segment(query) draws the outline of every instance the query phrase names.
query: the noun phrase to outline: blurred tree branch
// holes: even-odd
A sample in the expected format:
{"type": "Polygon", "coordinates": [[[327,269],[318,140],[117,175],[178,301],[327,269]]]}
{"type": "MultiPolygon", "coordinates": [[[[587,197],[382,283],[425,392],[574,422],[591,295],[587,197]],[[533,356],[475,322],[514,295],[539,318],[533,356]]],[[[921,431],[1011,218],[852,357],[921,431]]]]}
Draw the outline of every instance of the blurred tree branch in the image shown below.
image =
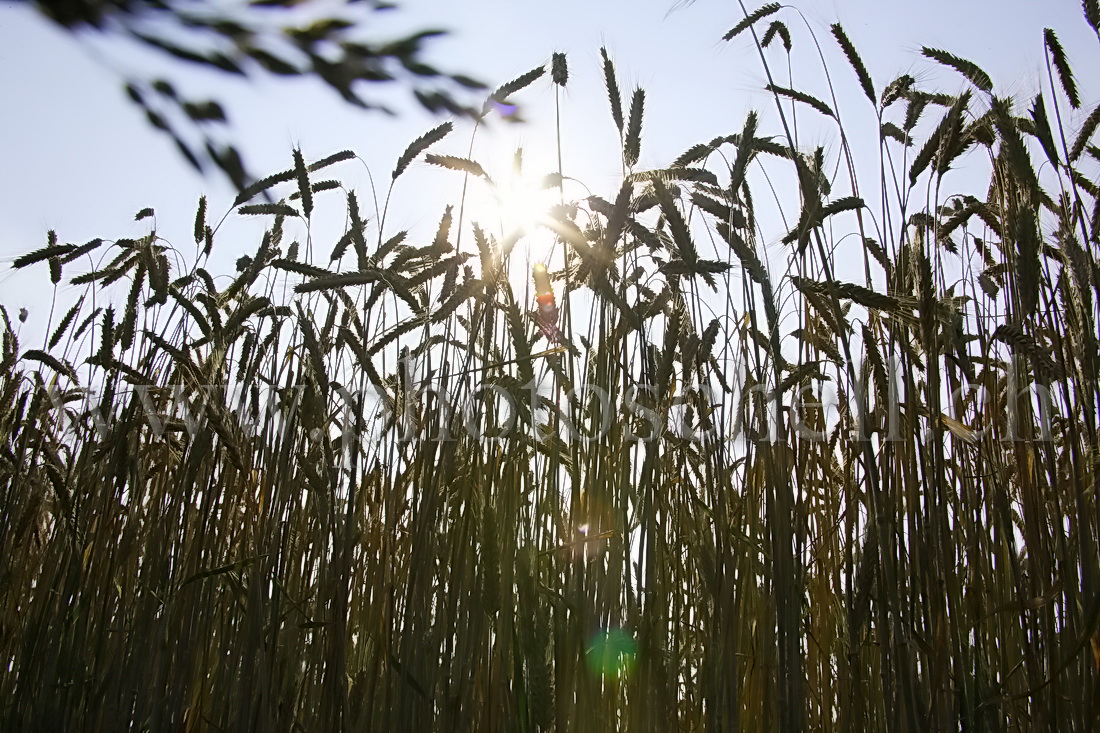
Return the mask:
{"type": "MultiPolygon", "coordinates": [[[[455,98],[460,89],[484,89],[480,83],[464,75],[443,72],[423,59],[424,42],[445,32],[429,28],[389,41],[365,41],[362,32],[378,12],[392,11],[395,5],[379,0],[253,0],[249,2],[220,2],[216,0],[41,0],[33,4],[44,15],[73,34],[89,33],[129,41],[182,62],[242,77],[266,74],[282,77],[316,77],[355,107],[390,112],[387,108],[362,96],[364,85],[396,82],[406,88],[425,109],[464,116],[477,114],[455,98]]],[[[239,190],[250,182],[241,154],[234,145],[218,141],[212,132],[229,127],[225,110],[216,99],[185,99],[166,78],[133,77],[124,82],[129,98],[142,109],[151,125],[170,136],[185,159],[203,174],[216,165],[239,190]]]]}

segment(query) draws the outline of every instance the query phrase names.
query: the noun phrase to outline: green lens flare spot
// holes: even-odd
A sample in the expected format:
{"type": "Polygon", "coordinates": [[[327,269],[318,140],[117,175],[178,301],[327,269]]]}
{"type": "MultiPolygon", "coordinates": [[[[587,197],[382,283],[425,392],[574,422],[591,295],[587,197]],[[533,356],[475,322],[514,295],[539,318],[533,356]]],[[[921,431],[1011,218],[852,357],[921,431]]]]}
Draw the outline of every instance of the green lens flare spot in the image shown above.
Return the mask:
{"type": "Polygon", "coordinates": [[[637,645],[632,635],[620,628],[598,632],[590,642],[586,650],[586,659],[588,667],[592,673],[615,678],[622,678],[628,676],[637,662],[637,645]]]}

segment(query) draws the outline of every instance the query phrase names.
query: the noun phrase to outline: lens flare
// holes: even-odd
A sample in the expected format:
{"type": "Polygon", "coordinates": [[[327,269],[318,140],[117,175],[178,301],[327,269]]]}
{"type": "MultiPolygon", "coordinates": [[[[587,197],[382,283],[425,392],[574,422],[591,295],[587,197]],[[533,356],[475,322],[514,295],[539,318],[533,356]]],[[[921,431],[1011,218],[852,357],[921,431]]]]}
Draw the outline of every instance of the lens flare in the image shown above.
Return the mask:
{"type": "Polygon", "coordinates": [[[545,265],[536,262],[532,269],[538,307],[538,324],[544,335],[551,342],[560,344],[564,343],[564,337],[558,325],[559,321],[559,315],[548,271],[545,265]]]}
{"type": "Polygon", "coordinates": [[[595,674],[616,679],[620,679],[629,675],[636,664],[638,654],[636,642],[631,634],[621,629],[610,629],[596,633],[586,649],[586,660],[589,670],[595,674]]]}

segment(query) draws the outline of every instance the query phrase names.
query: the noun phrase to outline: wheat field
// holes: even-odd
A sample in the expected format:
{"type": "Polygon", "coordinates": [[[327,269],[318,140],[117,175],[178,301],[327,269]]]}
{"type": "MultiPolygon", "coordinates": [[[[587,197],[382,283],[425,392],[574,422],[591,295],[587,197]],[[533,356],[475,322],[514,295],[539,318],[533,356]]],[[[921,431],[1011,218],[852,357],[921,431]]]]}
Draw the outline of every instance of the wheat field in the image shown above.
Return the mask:
{"type": "MultiPolygon", "coordinates": [[[[547,273],[531,274],[520,231],[497,236],[458,200],[437,206],[434,238],[386,229],[385,205],[414,173],[489,185],[502,175],[477,163],[477,138],[458,141],[448,121],[414,139],[378,192],[348,190],[337,179],[352,150],[309,162],[295,149],[287,168],[243,190],[225,216],[199,201],[192,244],[147,237],[71,245],[51,231],[46,246],[14,262],[81,292],[38,344],[20,344],[16,318],[3,309],[0,415],[0,728],[9,731],[1089,731],[1100,728],[1100,513],[1098,507],[1100,150],[1092,140],[1100,121],[1053,29],[1036,35],[1048,82],[1028,95],[1004,96],[976,63],[927,47],[924,62],[954,75],[955,93],[924,89],[912,76],[874,77],[840,24],[800,37],[778,3],[745,13],[724,40],[757,48],[775,109],[733,124],[735,132],[692,146],[661,169],[639,169],[646,101],[661,90],[622,90],[614,59],[601,56],[612,125],[619,135],[622,178],[617,188],[575,198],[567,164],[544,182],[556,201],[539,224],[556,242],[547,273]],[[849,138],[833,88],[795,89],[785,59],[793,44],[815,42],[865,95],[842,114],[872,120],[879,139],[849,138]],[[230,274],[205,270],[223,222],[235,216],[265,222],[263,238],[230,274]],[[830,147],[798,145],[798,130],[814,123],[832,131],[830,147]],[[311,231],[320,217],[347,222],[337,242],[321,242],[311,231]],[[982,180],[950,175],[965,165],[982,180]]],[[[543,94],[566,106],[568,59],[559,54],[495,90],[484,107],[543,94]]],[[[1100,28],[1100,5],[1085,0],[1083,21],[1100,28]]]]}

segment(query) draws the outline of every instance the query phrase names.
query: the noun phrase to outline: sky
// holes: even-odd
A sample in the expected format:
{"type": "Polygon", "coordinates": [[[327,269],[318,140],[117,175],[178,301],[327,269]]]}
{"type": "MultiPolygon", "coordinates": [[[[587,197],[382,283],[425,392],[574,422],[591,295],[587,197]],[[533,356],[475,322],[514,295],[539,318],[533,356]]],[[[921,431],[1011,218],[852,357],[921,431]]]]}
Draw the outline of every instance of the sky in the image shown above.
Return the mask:
{"type": "MultiPolygon", "coordinates": [[[[169,139],[153,130],[121,91],[123,77],[160,68],[186,93],[212,96],[226,103],[234,139],[258,176],[288,168],[296,144],[310,161],[349,148],[363,159],[330,170],[347,185],[369,190],[368,170],[376,182],[388,182],[393,163],[411,140],[442,121],[409,104],[397,118],[352,109],[319,83],[261,78],[244,81],[189,68],[125,48],[74,39],[21,2],[0,2],[0,271],[0,301],[11,311],[28,306],[35,321],[49,304],[50,286],[46,267],[16,273],[7,266],[15,256],[45,245],[47,229],[55,229],[62,241],[139,236],[148,231],[148,222],[133,222],[135,212],[153,206],[158,234],[189,252],[195,207],[200,195],[208,195],[213,219],[229,209],[234,193],[220,177],[200,178],[178,154],[169,139]]],[[[747,34],[725,44],[720,37],[743,17],[737,2],[704,0],[678,6],[675,0],[461,0],[408,0],[371,30],[380,37],[431,26],[451,33],[431,46],[428,58],[447,70],[467,74],[494,86],[548,61],[553,52],[567,53],[572,79],[561,100],[564,170],[595,193],[612,199],[619,184],[618,136],[609,114],[599,64],[599,47],[606,46],[615,61],[624,97],[639,85],[648,93],[639,168],[660,167],[693,144],[740,130],[749,109],[763,110],[762,133],[777,134],[759,60],[747,34]]],[[[795,85],[821,94],[823,78],[810,30],[824,49],[850,135],[874,135],[874,115],[828,32],[829,23],[840,20],[870,69],[878,91],[899,73],[913,73],[924,86],[954,92],[966,86],[959,76],[920,58],[921,45],[943,48],[980,64],[993,78],[998,92],[1023,95],[1045,81],[1041,28],[1055,28],[1079,76],[1087,112],[1096,103],[1086,71],[1095,67],[1100,45],[1084,21],[1077,0],[930,0],[922,3],[861,0],[798,0],[782,12],[796,40],[795,85]]],[[[528,169],[543,173],[554,170],[554,95],[548,77],[518,96],[527,124],[495,122],[478,131],[474,156],[492,173],[506,167],[516,146],[523,146],[528,169]]],[[[445,204],[461,192],[462,177],[418,162],[398,185],[386,226],[431,236],[445,204]]],[[[234,258],[254,250],[258,240],[248,224],[231,220],[217,246],[223,272],[231,272],[234,258]]],[[[472,129],[464,123],[435,152],[466,156],[472,129]]],[[[334,229],[313,232],[320,251],[326,252],[344,226],[339,200],[334,201],[334,229]]],[[[803,143],[836,145],[834,131],[805,131],[803,143]]]]}

